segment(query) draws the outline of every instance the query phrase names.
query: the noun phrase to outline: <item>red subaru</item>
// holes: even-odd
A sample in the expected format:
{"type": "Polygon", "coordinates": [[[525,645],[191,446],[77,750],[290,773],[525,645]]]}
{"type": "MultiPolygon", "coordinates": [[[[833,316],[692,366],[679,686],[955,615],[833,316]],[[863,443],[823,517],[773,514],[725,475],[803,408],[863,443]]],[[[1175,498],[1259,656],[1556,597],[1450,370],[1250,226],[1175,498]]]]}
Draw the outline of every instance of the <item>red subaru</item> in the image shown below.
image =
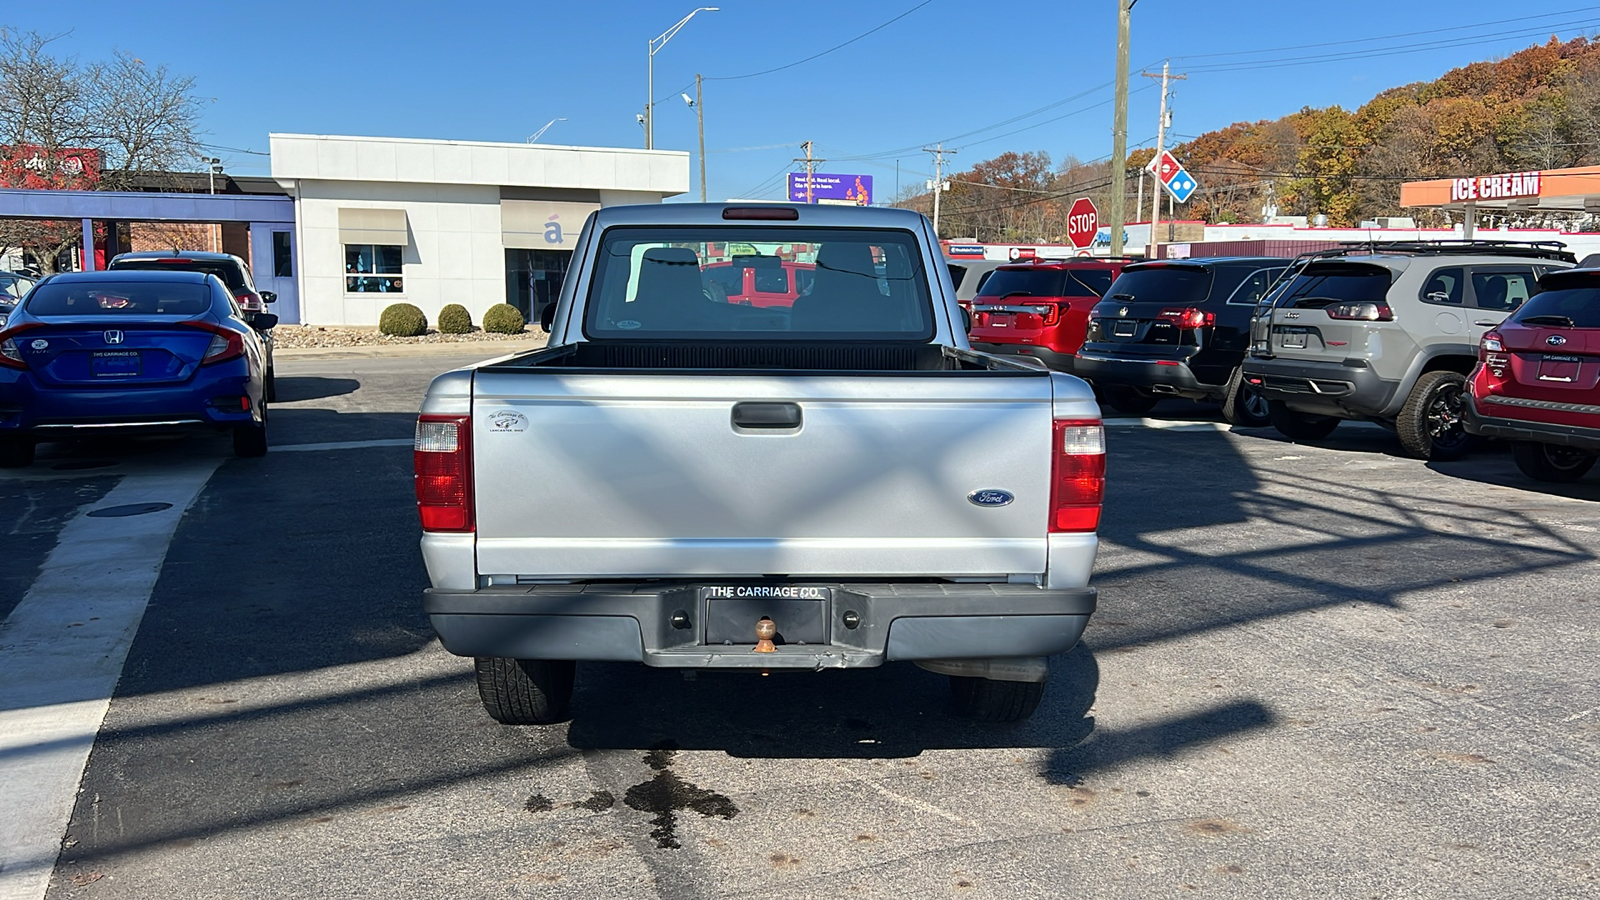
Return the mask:
{"type": "Polygon", "coordinates": [[[1600,269],[1565,269],[1548,273],[1538,281],[1542,290],[1479,341],[1479,361],[1469,381],[1469,401],[1464,408],[1464,427],[1471,433],[1513,440],[1514,460],[1523,472],[1535,480],[1558,482],[1578,480],[1600,459],[1600,269]]]}
{"type": "Polygon", "coordinates": [[[1067,260],[1041,260],[997,267],[973,299],[973,316],[969,339],[974,349],[992,353],[1033,356],[1054,370],[1072,372],[1075,354],[1083,343],[1090,312],[1129,260],[1120,258],[1079,258],[1067,260]]]}

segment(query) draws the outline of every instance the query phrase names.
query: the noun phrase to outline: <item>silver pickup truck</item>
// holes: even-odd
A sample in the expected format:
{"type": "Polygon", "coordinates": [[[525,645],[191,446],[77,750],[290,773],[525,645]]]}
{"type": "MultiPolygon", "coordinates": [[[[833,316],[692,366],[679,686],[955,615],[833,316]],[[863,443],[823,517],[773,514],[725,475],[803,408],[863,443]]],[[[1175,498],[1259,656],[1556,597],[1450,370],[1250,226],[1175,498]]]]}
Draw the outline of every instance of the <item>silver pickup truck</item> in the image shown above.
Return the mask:
{"type": "Polygon", "coordinates": [[[414,458],[424,557],[432,585],[423,604],[446,650],[474,658],[483,705],[501,723],[538,725],[567,717],[577,661],[624,661],[685,669],[826,670],[908,661],[951,677],[957,707],[982,721],[1014,721],[1031,716],[1043,693],[1049,656],[1073,648],[1096,605],[1090,582],[1104,482],[1104,436],[1098,408],[1086,383],[1033,362],[973,352],[936,237],[915,211],[828,206],[675,204],[603,208],[586,222],[560,297],[546,320],[550,346],[440,375],[427,392],[416,429],[414,458]],[[762,293],[730,296],[728,269],[755,268],[762,293]]]}

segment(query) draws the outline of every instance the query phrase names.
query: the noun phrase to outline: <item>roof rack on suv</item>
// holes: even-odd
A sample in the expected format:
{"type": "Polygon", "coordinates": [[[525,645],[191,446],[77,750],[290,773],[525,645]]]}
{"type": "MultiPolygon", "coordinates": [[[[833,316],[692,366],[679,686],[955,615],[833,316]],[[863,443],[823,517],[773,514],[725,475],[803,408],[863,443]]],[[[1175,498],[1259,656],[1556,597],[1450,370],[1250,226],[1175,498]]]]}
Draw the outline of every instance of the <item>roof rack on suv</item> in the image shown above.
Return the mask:
{"type": "Polygon", "coordinates": [[[1087,262],[1121,262],[1128,263],[1144,261],[1143,257],[1117,256],[1070,256],[1066,257],[1030,257],[1009,261],[1006,265],[1019,264],[1057,264],[1087,262]]]}
{"type": "Polygon", "coordinates": [[[1382,242],[1370,241],[1344,243],[1339,247],[1303,253],[1296,257],[1295,261],[1346,256],[1394,254],[1417,255],[1488,255],[1539,258],[1576,263],[1575,255],[1565,249],[1566,244],[1559,241],[1506,241],[1451,239],[1439,240],[1382,242]]]}

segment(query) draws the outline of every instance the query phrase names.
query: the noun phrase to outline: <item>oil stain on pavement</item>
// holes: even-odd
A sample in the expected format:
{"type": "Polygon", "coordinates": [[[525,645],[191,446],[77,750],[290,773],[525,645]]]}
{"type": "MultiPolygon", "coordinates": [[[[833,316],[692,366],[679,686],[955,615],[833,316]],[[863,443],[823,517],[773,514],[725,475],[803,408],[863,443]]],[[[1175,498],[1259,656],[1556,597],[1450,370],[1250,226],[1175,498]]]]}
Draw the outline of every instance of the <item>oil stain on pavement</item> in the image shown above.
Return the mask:
{"type": "Polygon", "coordinates": [[[654,814],[652,835],[660,849],[679,849],[681,845],[676,834],[678,811],[691,809],[703,816],[731,819],[740,812],[728,796],[703,789],[678,777],[671,769],[678,749],[669,742],[655,746],[643,759],[656,773],[652,779],[628,788],[623,803],[635,810],[654,814]]]}

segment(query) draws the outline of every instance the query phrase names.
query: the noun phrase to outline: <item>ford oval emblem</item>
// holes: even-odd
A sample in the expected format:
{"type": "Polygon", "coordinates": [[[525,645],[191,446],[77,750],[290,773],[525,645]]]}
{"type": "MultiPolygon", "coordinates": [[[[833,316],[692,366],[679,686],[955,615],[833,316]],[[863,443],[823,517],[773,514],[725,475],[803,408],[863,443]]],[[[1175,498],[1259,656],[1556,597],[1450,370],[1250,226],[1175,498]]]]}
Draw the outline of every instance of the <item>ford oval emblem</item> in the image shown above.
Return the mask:
{"type": "Polygon", "coordinates": [[[967,499],[975,505],[986,507],[1001,507],[1011,504],[1015,498],[1013,494],[1007,491],[999,489],[979,489],[968,494],[967,499]]]}
{"type": "Polygon", "coordinates": [[[1546,340],[1546,344],[1553,346],[1560,346],[1565,344],[1567,340],[1563,335],[1551,335],[1546,340]]]}

